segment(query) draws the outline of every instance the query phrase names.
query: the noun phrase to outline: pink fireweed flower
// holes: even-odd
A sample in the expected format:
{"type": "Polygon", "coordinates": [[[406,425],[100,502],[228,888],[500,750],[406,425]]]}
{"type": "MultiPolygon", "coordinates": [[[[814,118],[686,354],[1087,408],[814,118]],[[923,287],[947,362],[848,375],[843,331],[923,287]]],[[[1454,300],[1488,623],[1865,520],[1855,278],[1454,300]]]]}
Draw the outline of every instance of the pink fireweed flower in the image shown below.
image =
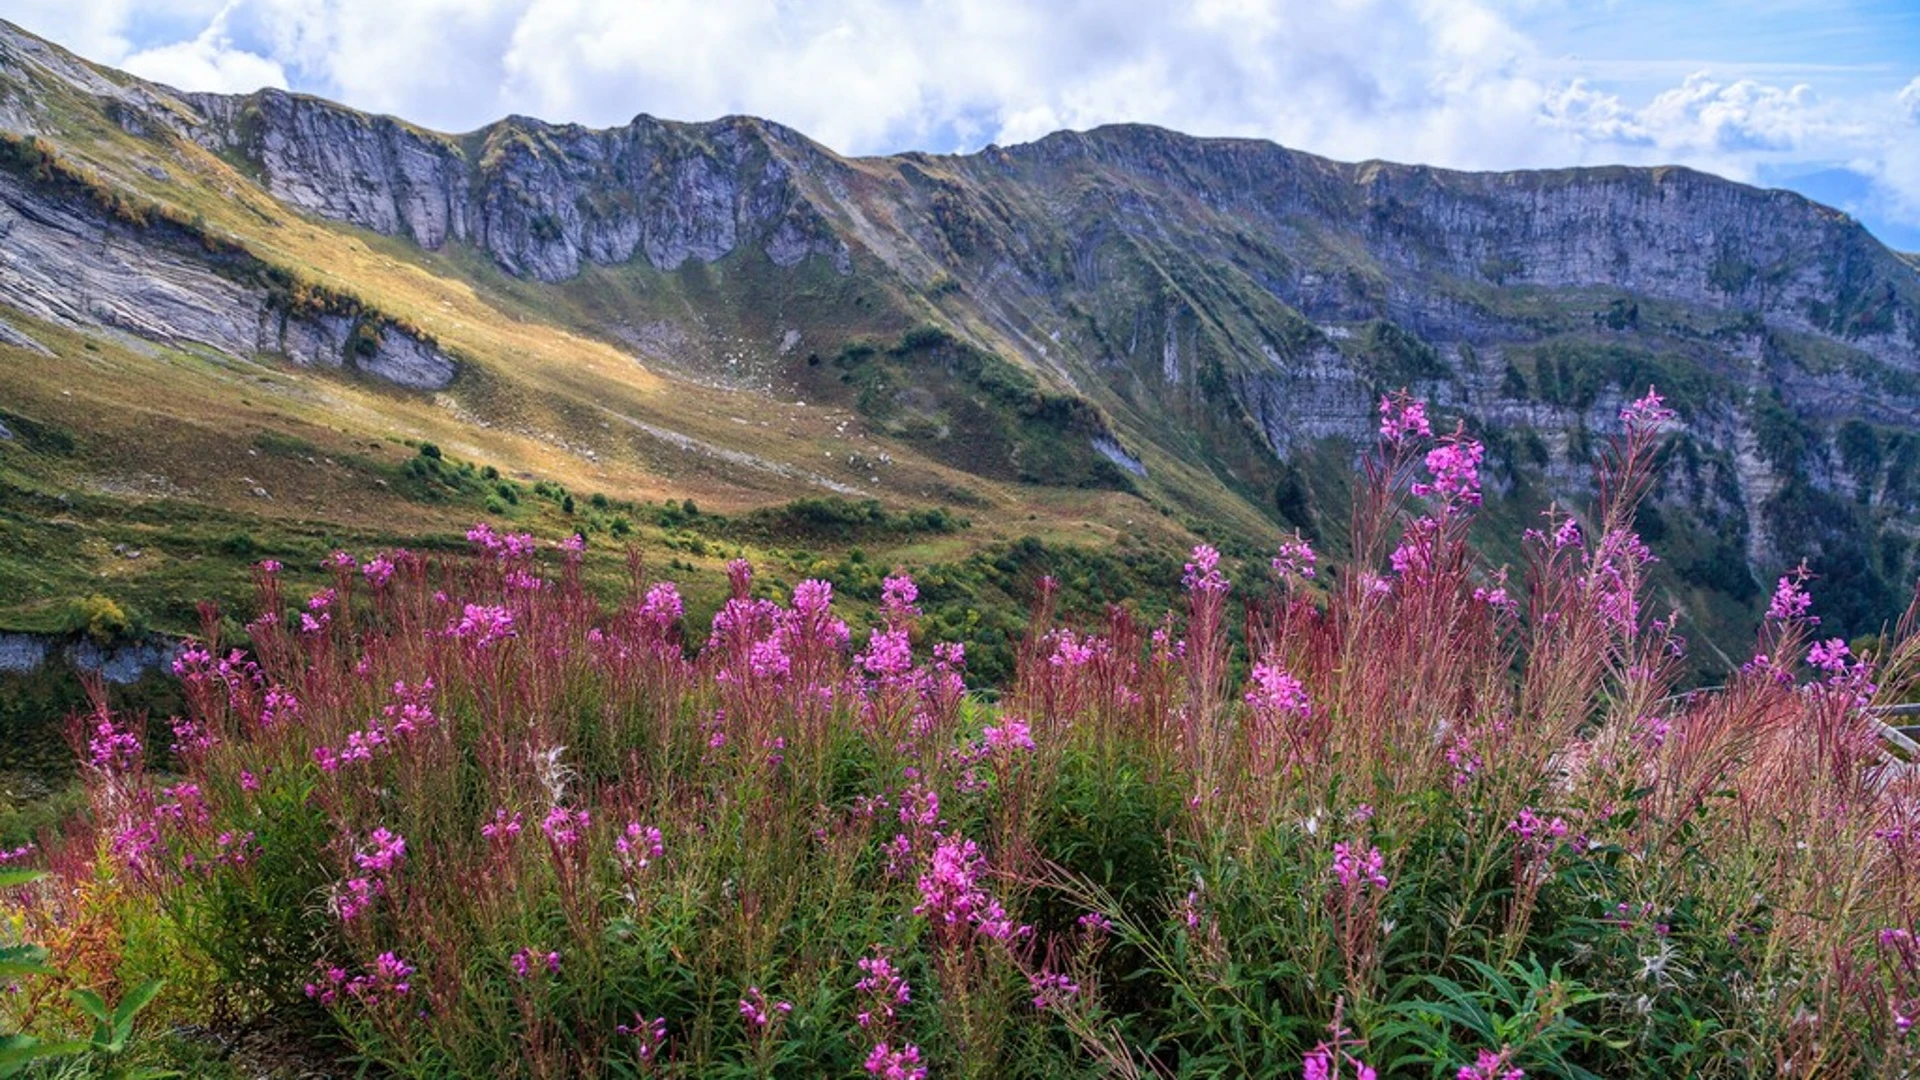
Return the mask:
{"type": "Polygon", "coordinates": [[[791,607],[795,612],[808,616],[824,615],[831,609],[834,588],[830,582],[818,579],[806,579],[795,586],[792,596],[791,607]]]}
{"type": "Polygon", "coordinates": [[[683,602],[674,584],[667,582],[653,584],[648,590],[640,607],[641,618],[663,632],[678,624],[683,616],[683,602]]]}
{"type": "Polygon", "coordinates": [[[394,563],[384,553],[371,559],[359,568],[369,585],[376,589],[386,586],[392,577],[395,569],[394,563]]]}
{"type": "Polygon", "coordinates": [[[998,726],[989,726],[983,729],[983,737],[988,748],[996,752],[1009,752],[1016,749],[1030,751],[1035,749],[1036,745],[1032,739],[1030,725],[1018,719],[1008,718],[1003,724],[998,726]]]}
{"type": "Polygon", "coordinates": [[[1191,593],[1224,594],[1230,587],[1228,580],[1217,569],[1220,558],[1219,552],[1210,545],[1202,544],[1192,548],[1189,562],[1185,564],[1182,579],[1183,587],[1191,593]]]}
{"type": "Polygon", "coordinates": [[[903,1044],[898,1050],[892,1049],[887,1042],[879,1042],[871,1049],[864,1066],[867,1073],[883,1080],[926,1080],[927,1070],[921,1063],[921,1054],[919,1048],[912,1044],[903,1044]]]}
{"type": "Polygon", "coordinates": [[[915,603],[918,597],[918,588],[909,575],[902,574],[885,578],[883,582],[882,609],[886,621],[891,625],[896,625],[917,617],[921,614],[915,603]]]}
{"type": "Polygon", "coordinates": [[[237,866],[243,866],[260,851],[255,841],[256,834],[251,830],[237,836],[230,832],[223,832],[215,839],[219,852],[215,857],[216,862],[237,866]]]}
{"type": "Polygon", "coordinates": [[[331,907],[341,922],[351,922],[370,907],[375,900],[386,893],[385,883],[377,878],[351,878],[342,882],[335,888],[331,900],[331,907]]]}
{"type": "Polygon", "coordinates": [[[447,634],[456,639],[470,641],[475,648],[484,648],[495,642],[516,636],[513,614],[506,607],[465,604],[462,618],[448,623],[447,634]]]}
{"type": "Polygon", "coordinates": [[[1244,695],[1244,700],[1264,719],[1276,719],[1285,716],[1307,717],[1311,715],[1311,703],[1302,683],[1276,664],[1263,662],[1254,665],[1250,674],[1251,687],[1244,695]]]}
{"type": "Polygon", "coordinates": [[[1356,1057],[1326,1042],[1319,1043],[1303,1057],[1303,1080],[1343,1080],[1350,1075],[1353,1080],[1377,1080],[1376,1070],[1356,1057]],[[1344,1068],[1352,1068],[1351,1075],[1344,1072],[1344,1068]]]}
{"type": "Polygon", "coordinates": [[[581,840],[590,825],[590,812],[585,809],[571,811],[556,805],[550,809],[540,827],[550,843],[559,848],[570,848],[581,840]]]}
{"type": "Polygon", "coordinates": [[[783,1001],[770,1002],[757,986],[749,986],[746,997],[739,1000],[739,1011],[751,1027],[758,1029],[766,1029],[777,1019],[791,1012],[793,1007],[791,1002],[783,1001]]]}
{"type": "Polygon", "coordinates": [[[1362,890],[1370,886],[1383,891],[1389,887],[1389,881],[1384,872],[1384,857],[1377,847],[1370,847],[1364,855],[1356,855],[1346,843],[1335,843],[1334,848],[1333,873],[1342,888],[1349,891],[1362,890]]]}
{"type": "Polygon", "coordinates": [[[1508,1065],[1510,1049],[1498,1053],[1482,1050],[1478,1052],[1476,1063],[1472,1065],[1462,1066],[1456,1075],[1456,1080],[1525,1080],[1524,1070],[1508,1065]]]}
{"type": "Polygon", "coordinates": [[[123,821],[110,835],[110,849],[116,858],[129,868],[142,871],[148,869],[148,857],[161,842],[159,826],[153,819],[143,818],[123,821]]]}
{"type": "Polygon", "coordinates": [[[1083,639],[1076,636],[1072,630],[1063,628],[1047,635],[1054,641],[1054,648],[1048,660],[1049,665],[1057,669],[1070,670],[1082,667],[1091,662],[1099,654],[1101,643],[1098,638],[1091,635],[1083,639]]]}
{"type": "Polygon", "coordinates": [[[586,540],[583,534],[576,531],[558,542],[559,549],[569,554],[579,554],[585,552],[587,545],[586,540]]]}
{"type": "Polygon", "coordinates": [[[436,726],[440,720],[433,711],[431,702],[436,689],[434,679],[427,677],[411,689],[405,681],[396,681],[391,689],[396,701],[381,708],[393,735],[408,736],[419,730],[436,726]]]}
{"type": "Polygon", "coordinates": [[[751,562],[744,558],[737,558],[727,562],[725,569],[733,594],[737,597],[745,597],[749,590],[754,572],[751,562]]]}
{"type": "Polygon", "coordinates": [[[911,987],[885,955],[879,954],[876,946],[876,955],[860,959],[857,964],[863,975],[855,984],[856,992],[871,999],[872,1005],[862,1010],[855,1019],[862,1028],[871,1027],[876,1020],[892,1021],[896,1014],[895,1006],[903,1006],[911,1002],[911,987]]]}
{"type": "Polygon", "coordinates": [[[904,628],[894,629],[876,629],[871,636],[867,651],[855,659],[870,674],[876,676],[898,676],[912,670],[913,664],[909,632],[904,628]]]}
{"type": "Polygon", "coordinates": [[[790,673],[792,661],[780,636],[776,635],[753,643],[749,649],[748,662],[749,669],[756,678],[771,680],[785,679],[790,673]]]}
{"type": "Polygon", "coordinates": [[[0,866],[23,860],[34,850],[34,846],[31,842],[12,849],[0,849],[0,866]]]}
{"type": "Polygon", "coordinates": [[[175,717],[170,719],[169,724],[175,738],[170,748],[177,755],[186,756],[201,753],[211,748],[218,740],[190,718],[175,717]]]}
{"type": "Polygon", "coordinates": [[[133,767],[140,759],[142,748],[141,740],[131,729],[123,730],[116,727],[111,717],[103,714],[94,728],[88,744],[90,764],[103,772],[124,771],[133,767]]]}
{"type": "Polygon", "coordinates": [[[641,1013],[635,1012],[632,1025],[622,1024],[616,1025],[615,1030],[618,1034],[634,1038],[637,1042],[636,1053],[643,1063],[654,1059],[665,1042],[667,1027],[664,1017],[658,1017],[648,1022],[641,1013]]]}
{"type": "Polygon", "coordinates": [[[1078,993],[1080,987],[1066,974],[1041,972],[1028,975],[1030,987],[1034,994],[1031,1002],[1037,1011],[1061,1007],[1068,998],[1078,993]]]}
{"type": "Polygon", "coordinates": [[[1379,431],[1380,437],[1388,443],[1397,444],[1410,437],[1429,438],[1432,434],[1425,403],[1410,396],[1406,391],[1402,390],[1394,394],[1381,397],[1379,405],[1381,420],[1379,431]]]}
{"type": "Polygon", "coordinates": [[[1804,589],[1804,584],[1812,575],[1803,561],[1793,572],[1778,579],[1777,586],[1767,611],[1767,619],[1784,622],[1802,620],[1811,625],[1818,625],[1819,619],[1809,614],[1813,597],[1804,589]]]}
{"type": "Polygon", "coordinates": [[[517,838],[522,831],[523,819],[521,814],[514,812],[509,816],[509,811],[504,808],[496,808],[492,820],[482,825],[481,832],[484,838],[495,843],[506,844],[517,838]]]}
{"type": "Polygon", "coordinates": [[[190,783],[183,783],[175,786],[160,788],[160,795],[172,801],[157,803],[152,810],[156,820],[169,819],[178,824],[206,825],[212,816],[199,785],[190,783]]]}
{"type": "Polygon", "coordinates": [[[411,990],[409,979],[415,972],[415,968],[392,952],[386,952],[377,957],[374,972],[357,978],[347,985],[347,990],[350,995],[370,1005],[387,996],[406,996],[411,990]]]}
{"type": "Polygon", "coordinates": [[[1518,616],[1518,605],[1503,585],[1491,588],[1476,587],[1473,592],[1474,600],[1509,617],[1518,616]]]}
{"type": "Polygon", "coordinates": [[[1437,498],[1448,504],[1479,505],[1482,500],[1478,469],[1484,458],[1484,446],[1479,442],[1466,437],[1463,429],[1459,429],[1426,455],[1425,464],[1432,477],[1432,481],[1412,484],[1411,491],[1416,496],[1437,498]]]}
{"type": "Polygon", "coordinates": [[[301,703],[293,693],[285,688],[276,684],[268,688],[258,720],[259,726],[264,729],[284,724],[296,722],[300,719],[302,711],[301,703]]]}
{"type": "Polygon", "coordinates": [[[542,968],[550,975],[558,974],[561,966],[561,957],[559,952],[551,951],[541,954],[529,947],[523,947],[511,956],[511,964],[517,977],[523,980],[529,979],[537,969],[542,968]]]}
{"type": "Polygon", "coordinates": [[[1522,809],[1517,817],[1508,824],[1508,831],[1524,841],[1540,840],[1550,845],[1552,841],[1563,838],[1567,835],[1568,827],[1564,820],[1557,816],[1549,820],[1542,818],[1531,806],[1522,809]]]}
{"type": "Polygon", "coordinates": [[[1113,923],[1104,914],[1097,912],[1088,912],[1078,917],[1077,924],[1091,935],[1106,935],[1113,932],[1113,923]]]}
{"type": "Polygon", "coordinates": [[[635,869],[644,869],[664,855],[663,835],[658,828],[649,826],[644,827],[637,822],[629,822],[624,831],[615,841],[615,847],[620,856],[635,869]]]}
{"type": "Polygon", "coordinates": [[[504,588],[510,591],[535,592],[545,587],[545,580],[522,569],[514,569],[503,576],[502,583],[504,588]]]}
{"type": "Polygon", "coordinates": [[[1807,658],[1808,663],[1819,670],[1832,674],[1840,674],[1847,670],[1851,656],[1850,647],[1841,639],[1836,637],[1822,642],[1817,642],[1810,648],[1807,658]]]}
{"type": "Polygon", "coordinates": [[[316,962],[316,967],[320,973],[318,982],[309,982],[305,984],[305,995],[323,1005],[332,1005],[337,1001],[339,990],[347,982],[348,974],[344,968],[327,964],[323,962],[316,962]]]}
{"type": "Polygon", "coordinates": [[[391,873],[405,859],[406,845],[405,838],[381,826],[369,834],[367,846],[353,856],[354,862],[360,869],[374,873],[384,874],[391,873]]]}
{"type": "Polygon", "coordinates": [[[1457,789],[1465,788],[1483,768],[1484,762],[1468,734],[1459,732],[1445,750],[1445,759],[1453,768],[1452,786],[1457,789]]]}
{"type": "Polygon", "coordinates": [[[1642,398],[1628,404],[1620,411],[1620,419],[1631,428],[1657,428],[1675,419],[1677,414],[1664,405],[1664,399],[1650,385],[1647,394],[1642,398]]]}
{"type": "Polygon", "coordinates": [[[476,522],[466,533],[466,539],[477,547],[487,551],[497,551],[501,546],[501,542],[488,523],[484,522],[476,522]]]}
{"type": "Polygon", "coordinates": [[[985,860],[974,841],[958,837],[946,837],[940,839],[929,859],[928,870],[917,879],[922,901],[912,910],[952,934],[965,927],[975,927],[981,934],[1003,941],[1029,935],[1030,928],[1016,924],[1000,904],[988,896],[978,879],[985,869],[985,860]]]}
{"type": "Polygon", "coordinates": [[[1307,541],[1297,537],[1280,544],[1275,557],[1271,561],[1272,568],[1287,578],[1312,579],[1316,573],[1317,555],[1307,541]]]}

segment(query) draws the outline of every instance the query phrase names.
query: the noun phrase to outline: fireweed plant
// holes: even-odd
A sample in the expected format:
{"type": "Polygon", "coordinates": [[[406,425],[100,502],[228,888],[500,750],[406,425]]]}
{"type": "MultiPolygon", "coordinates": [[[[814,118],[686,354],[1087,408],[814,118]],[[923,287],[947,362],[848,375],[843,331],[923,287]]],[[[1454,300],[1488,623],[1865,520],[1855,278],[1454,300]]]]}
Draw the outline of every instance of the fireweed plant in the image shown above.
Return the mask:
{"type": "MultiPolygon", "coordinates": [[[[1045,581],[1014,682],[991,710],[966,694],[964,644],[919,642],[912,580],[887,580],[878,627],[857,636],[834,613],[831,586],[808,580],[778,603],[736,562],[729,599],[699,643],[685,641],[679,593],[633,566],[630,598],[609,611],[581,588],[577,541],[552,550],[475,525],[471,559],[335,555],[332,586],[310,597],[285,597],[276,565],[261,564],[250,653],[220,647],[215,614],[177,664],[189,705],[168,747],[142,745],[143,722],[97,709],[74,726],[91,798],[87,815],[18,857],[48,874],[5,895],[5,935],[45,944],[61,970],[104,990],[165,977],[161,1009],[184,1021],[303,1015],[354,1057],[401,1076],[1004,1076],[1137,1075],[1473,1078],[1905,1075],[1920,1047],[1920,798],[1879,750],[1866,709],[1884,683],[1905,690],[1920,646],[1904,635],[1875,671],[1819,632],[1803,573],[1781,578],[1754,656],[1718,691],[1676,695],[1676,617],[1644,609],[1649,552],[1631,529],[1672,416],[1654,393],[1626,407],[1588,516],[1549,511],[1512,580],[1469,549],[1483,450],[1462,428],[1437,435],[1421,402],[1390,396],[1352,520],[1352,562],[1335,568],[1296,538],[1275,555],[1276,592],[1244,602],[1246,656],[1231,655],[1228,578],[1214,550],[1196,547],[1185,570],[1186,608],[1151,623],[1118,608],[1098,627],[1057,626],[1045,581]]],[[[30,985],[0,997],[0,1021],[50,1033],[68,1021],[57,987],[30,985]]]]}

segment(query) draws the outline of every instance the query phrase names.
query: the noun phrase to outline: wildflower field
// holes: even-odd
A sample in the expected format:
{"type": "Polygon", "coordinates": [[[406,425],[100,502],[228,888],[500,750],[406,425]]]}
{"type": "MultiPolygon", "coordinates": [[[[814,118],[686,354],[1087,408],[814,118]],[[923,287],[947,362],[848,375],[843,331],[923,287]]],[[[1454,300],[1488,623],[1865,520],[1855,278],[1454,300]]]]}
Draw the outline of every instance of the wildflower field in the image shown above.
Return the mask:
{"type": "Polygon", "coordinates": [[[1116,607],[1100,626],[1057,626],[1044,582],[1013,680],[992,703],[968,692],[965,643],[920,640],[913,581],[889,578],[879,626],[858,633],[838,618],[824,581],[769,598],[743,562],[732,566],[733,595],[704,632],[686,626],[678,592],[634,565],[630,595],[609,607],[581,587],[577,541],[552,548],[476,525],[471,558],[336,555],[333,586],[313,596],[283,596],[277,566],[258,567],[259,611],[242,652],[206,636],[177,662],[188,704],[168,746],[144,745],[145,719],[98,710],[75,721],[89,805],[57,835],[4,854],[0,964],[0,1072],[151,1065],[141,1038],[176,1026],[290,1018],[378,1076],[1259,1076],[1444,1078],[1908,1075],[1920,989],[1920,784],[1884,755],[1867,706],[1908,691],[1920,644],[1895,636],[1871,664],[1821,636],[1804,576],[1782,578],[1753,657],[1717,691],[1673,692],[1684,651],[1671,616],[1642,609],[1647,552],[1631,525],[1671,417],[1652,393],[1628,408],[1587,512],[1548,516],[1509,579],[1468,547],[1483,451],[1461,431],[1436,438],[1418,401],[1389,398],[1353,517],[1349,564],[1333,567],[1297,538],[1278,545],[1274,594],[1238,598],[1211,548],[1191,552],[1182,609],[1155,618],[1116,607]],[[83,1036],[102,1014],[88,1057],[30,1059],[83,1036]]]}

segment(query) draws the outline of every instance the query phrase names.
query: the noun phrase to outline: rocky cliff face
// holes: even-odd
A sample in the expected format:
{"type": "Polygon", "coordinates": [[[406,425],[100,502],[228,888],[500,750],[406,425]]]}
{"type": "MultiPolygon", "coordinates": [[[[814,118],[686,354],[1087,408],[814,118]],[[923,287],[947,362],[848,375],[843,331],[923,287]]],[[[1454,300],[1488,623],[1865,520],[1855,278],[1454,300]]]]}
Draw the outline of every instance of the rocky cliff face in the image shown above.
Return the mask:
{"type": "Polygon", "coordinates": [[[245,260],[218,261],[187,231],[118,220],[73,193],[52,192],[0,171],[0,303],[36,318],[80,328],[97,328],[152,343],[209,346],[237,357],[277,354],[299,365],[354,369],[409,389],[443,390],[454,378],[456,362],[432,343],[406,330],[369,322],[368,317],[297,307],[246,272],[245,260]]]}
{"type": "Polygon", "coordinates": [[[641,258],[658,270],[674,270],[689,259],[713,263],[743,246],[757,248],[774,264],[785,268],[818,253],[846,272],[848,254],[791,180],[795,160],[828,158],[794,133],[765,122],[740,117],[706,125],[673,124],[643,117],[624,128],[598,131],[514,117],[460,140],[422,131],[386,117],[368,117],[326,102],[276,90],[247,96],[189,95],[203,122],[188,127],[193,138],[210,148],[242,155],[256,165],[270,193],[301,209],[391,235],[403,235],[432,250],[454,240],[479,245],[510,273],[552,283],[575,276],[585,264],[615,265],[641,258]]]}

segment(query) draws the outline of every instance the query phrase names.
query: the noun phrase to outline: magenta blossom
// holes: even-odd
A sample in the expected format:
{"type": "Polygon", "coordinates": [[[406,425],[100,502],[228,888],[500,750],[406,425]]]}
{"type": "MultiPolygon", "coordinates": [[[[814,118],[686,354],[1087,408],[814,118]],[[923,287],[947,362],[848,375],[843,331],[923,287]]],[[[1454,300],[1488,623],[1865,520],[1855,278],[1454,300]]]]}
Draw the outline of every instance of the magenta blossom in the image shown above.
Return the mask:
{"type": "Polygon", "coordinates": [[[1819,619],[1809,614],[1813,599],[1803,586],[1812,575],[1803,561],[1795,571],[1778,579],[1777,587],[1767,611],[1767,618],[1781,622],[1803,620],[1810,625],[1818,625],[1819,619]]]}
{"type": "Polygon", "coordinates": [[[1412,397],[1403,390],[1395,394],[1382,397],[1379,406],[1381,421],[1379,432],[1381,438],[1388,443],[1397,444],[1411,437],[1428,438],[1433,434],[1426,413],[1425,403],[1412,397]]]}
{"type": "Polygon", "coordinates": [[[1182,583],[1186,590],[1193,593],[1224,594],[1229,588],[1229,582],[1217,569],[1221,554],[1210,545],[1200,544],[1191,549],[1190,561],[1184,567],[1182,583]]]}
{"type": "Polygon", "coordinates": [[[905,1044],[895,1051],[887,1042],[880,1042],[872,1048],[865,1062],[865,1069],[869,1074],[885,1080],[926,1080],[927,1070],[921,1063],[921,1055],[917,1046],[905,1044]]]}
{"type": "Polygon", "coordinates": [[[1498,1053],[1482,1050],[1478,1052],[1476,1063],[1472,1065],[1462,1066],[1456,1075],[1456,1080],[1525,1080],[1524,1070],[1509,1065],[1510,1049],[1498,1053]]]}
{"type": "Polygon", "coordinates": [[[1356,854],[1346,843],[1336,843],[1334,847],[1333,872],[1342,888],[1351,891],[1368,887],[1384,890],[1389,887],[1389,880],[1384,872],[1384,857],[1377,847],[1370,847],[1364,855],[1356,854]]]}

